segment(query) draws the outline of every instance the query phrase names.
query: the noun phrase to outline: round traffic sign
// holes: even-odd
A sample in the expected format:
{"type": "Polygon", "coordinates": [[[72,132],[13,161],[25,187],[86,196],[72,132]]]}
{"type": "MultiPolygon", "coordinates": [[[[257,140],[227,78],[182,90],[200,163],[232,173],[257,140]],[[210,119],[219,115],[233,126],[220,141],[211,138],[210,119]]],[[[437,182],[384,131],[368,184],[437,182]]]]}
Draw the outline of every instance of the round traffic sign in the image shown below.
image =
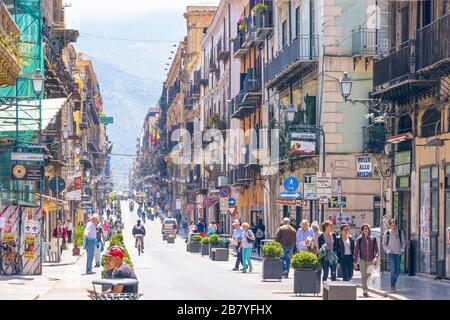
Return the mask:
{"type": "Polygon", "coordinates": [[[65,190],[66,186],[64,179],[58,176],[56,176],[51,179],[49,183],[49,186],[52,191],[56,193],[59,193],[65,190]]]}
{"type": "Polygon", "coordinates": [[[234,198],[229,198],[228,202],[228,206],[231,207],[235,207],[236,205],[236,199],[234,198]]]}
{"type": "Polygon", "coordinates": [[[219,193],[221,198],[226,198],[230,196],[231,192],[230,188],[228,187],[223,187],[221,188],[219,193]]]}
{"type": "Polygon", "coordinates": [[[299,185],[299,182],[297,178],[292,176],[291,176],[287,178],[286,179],[284,182],[284,187],[286,191],[290,192],[294,192],[298,189],[299,185]]]}

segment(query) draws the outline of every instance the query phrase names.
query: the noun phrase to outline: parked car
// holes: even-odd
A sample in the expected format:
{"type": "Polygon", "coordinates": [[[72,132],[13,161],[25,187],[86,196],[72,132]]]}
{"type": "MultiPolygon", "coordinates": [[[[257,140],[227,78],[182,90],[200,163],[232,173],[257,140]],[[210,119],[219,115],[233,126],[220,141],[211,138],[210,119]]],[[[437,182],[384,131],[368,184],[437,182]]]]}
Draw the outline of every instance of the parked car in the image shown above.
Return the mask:
{"type": "Polygon", "coordinates": [[[177,228],[177,223],[176,219],[170,218],[165,218],[162,225],[162,234],[172,234],[177,228]]]}

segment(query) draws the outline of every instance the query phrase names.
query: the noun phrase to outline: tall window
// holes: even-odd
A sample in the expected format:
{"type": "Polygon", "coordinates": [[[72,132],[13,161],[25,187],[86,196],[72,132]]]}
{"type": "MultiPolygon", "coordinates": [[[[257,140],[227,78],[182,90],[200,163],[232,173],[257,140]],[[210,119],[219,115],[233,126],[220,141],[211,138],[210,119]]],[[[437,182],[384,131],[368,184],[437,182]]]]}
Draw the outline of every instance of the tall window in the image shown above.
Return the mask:
{"type": "Polygon", "coordinates": [[[401,42],[402,44],[407,41],[409,40],[409,4],[406,4],[401,10],[401,42]]]}
{"type": "Polygon", "coordinates": [[[300,7],[297,7],[295,13],[295,36],[298,38],[300,35],[300,7]]]}
{"type": "Polygon", "coordinates": [[[285,48],[288,42],[287,24],[287,20],[285,20],[282,24],[282,47],[285,48]]]}

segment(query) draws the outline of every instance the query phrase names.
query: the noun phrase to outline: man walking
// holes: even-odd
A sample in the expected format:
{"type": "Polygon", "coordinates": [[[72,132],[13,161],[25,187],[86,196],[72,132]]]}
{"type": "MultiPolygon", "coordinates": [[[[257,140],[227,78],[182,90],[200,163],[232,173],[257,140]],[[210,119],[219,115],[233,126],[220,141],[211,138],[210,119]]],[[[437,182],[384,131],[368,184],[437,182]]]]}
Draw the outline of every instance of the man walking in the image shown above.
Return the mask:
{"type": "Polygon", "coordinates": [[[236,248],[237,257],[233,271],[239,271],[239,265],[242,264],[242,250],[241,252],[242,239],[243,229],[242,228],[239,220],[234,220],[233,224],[234,230],[233,229],[232,239],[234,240],[235,250],[236,248]]]}
{"type": "Polygon", "coordinates": [[[301,223],[301,228],[298,229],[296,236],[296,245],[298,252],[305,251],[313,251],[315,245],[317,245],[317,239],[315,239],[315,236],[313,230],[309,227],[309,223],[308,220],[303,220],[301,223]]]}
{"type": "Polygon", "coordinates": [[[254,233],[255,233],[256,241],[256,249],[259,256],[261,256],[261,243],[262,241],[265,237],[265,226],[263,223],[262,219],[259,219],[259,221],[255,229],[256,229],[254,233]]]}
{"type": "Polygon", "coordinates": [[[284,278],[288,278],[289,273],[290,269],[290,261],[292,254],[293,248],[295,244],[296,240],[296,232],[294,228],[290,224],[290,218],[283,218],[283,224],[277,229],[276,236],[275,240],[280,243],[283,247],[284,251],[283,259],[283,274],[284,278]]]}
{"type": "Polygon", "coordinates": [[[389,223],[390,229],[385,232],[383,244],[383,250],[387,253],[388,257],[389,264],[391,276],[391,288],[390,292],[395,294],[396,290],[396,284],[398,277],[400,273],[400,259],[405,250],[405,238],[403,232],[398,228],[398,224],[396,219],[391,219],[389,223]]]}
{"type": "Polygon", "coordinates": [[[98,214],[94,214],[91,219],[86,225],[84,236],[84,249],[86,250],[87,254],[86,274],[93,274],[92,267],[94,256],[94,251],[97,244],[97,226],[99,222],[99,218],[98,214]]]}
{"type": "Polygon", "coordinates": [[[367,282],[371,275],[368,271],[369,267],[373,266],[377,264],[379,255],[379,251],[377,241],[370,233],[370,226],[367,224],[363,224],[361,228],[362,234],[357,238],[356,242],[354,254],[354,265],[355,270],[359,259],[360,269],[362,282],[363,292],[364,297],[368,297],[368,287],[367,282]]]}

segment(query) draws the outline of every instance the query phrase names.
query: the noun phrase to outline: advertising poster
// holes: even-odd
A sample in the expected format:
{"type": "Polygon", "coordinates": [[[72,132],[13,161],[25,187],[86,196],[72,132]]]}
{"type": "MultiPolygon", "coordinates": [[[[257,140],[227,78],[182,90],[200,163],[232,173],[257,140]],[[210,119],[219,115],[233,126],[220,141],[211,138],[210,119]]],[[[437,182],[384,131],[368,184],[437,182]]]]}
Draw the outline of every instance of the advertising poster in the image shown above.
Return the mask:
{"type": "Polygon", "coordinates": [[[25,222],[24,231],[25,234],[38,234],[39,232],[38,222],[37,221],[29,220],[25,222]]]}
{"type": "Polygon", "coordinates": [[[26,235],[24,241],[25,245],[24,248],[23,257],[26,259],[34,259],[35,257],[35,252],[34,254],[35,248],[35,242],[36,238],[35,235],[26,235]]]}
{"type": "Polygon", "coordinates": [[[69,179],[69,186],[67,187],[68,191],[66,196],[68,201],[78,201],[82,200],[81,190],[82,184],[82,179],[81,175],[76,175],[69,179]]]}
{"type": "Polygon", "coordinates": [[[290,152],[291,154],[300,155],[314,155],[316,152],[316,136],[315,134],[307,133],[292,133],[291,138],[290,152]]]}

